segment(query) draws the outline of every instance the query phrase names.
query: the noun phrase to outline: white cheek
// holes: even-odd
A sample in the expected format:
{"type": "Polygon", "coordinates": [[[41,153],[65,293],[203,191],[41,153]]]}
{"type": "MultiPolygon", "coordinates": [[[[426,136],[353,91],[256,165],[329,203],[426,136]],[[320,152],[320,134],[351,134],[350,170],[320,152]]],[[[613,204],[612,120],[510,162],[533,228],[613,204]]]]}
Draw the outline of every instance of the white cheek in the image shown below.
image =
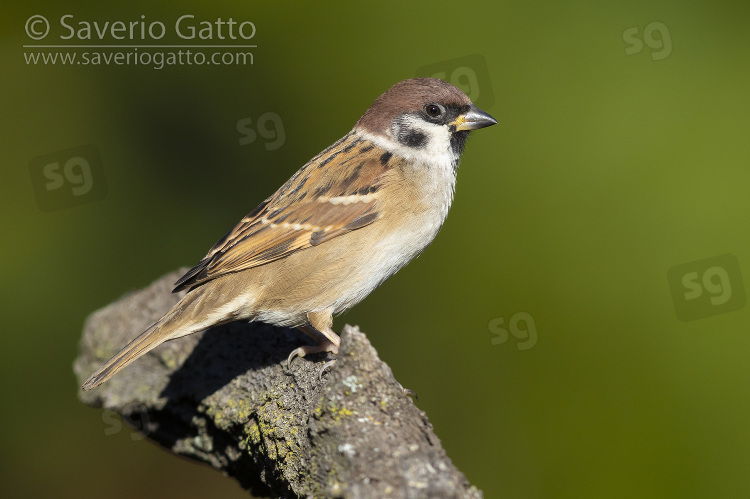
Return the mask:
{"type": "Polygon", "coordinates": [[[414,170],[413,174],[418,178],[424,204],[434,204],[436,211],[436,215],[439,219],[436,223],[439,227],[446,217],[452,201],[456,179],[456,167],[460,158],[452,149],[450,144],[451,134],[447,126],[435,125],[416,118],[408,124],[411,128],[425,134],[427,141],[423,148],[408,147],[398,142],[393,138],[374,135],[364,132],[359,132],[364,138],[387,150],[392,151],[394,155],[403,157],[413,165],[414,170]]]}
{"type": "Polygon", "coordinates": [[[429,123],[418,117],[410,115],[403,115],[394,121],[389,131],[391,140],[398,144],[405,149],[410,150],[415,154],[420,155],[426,155],[432,158],[442,158],[444,155],[450,157],[451,161],[455,158],[450,146],[451,134],[447,125],[441,125],[429,123]],[[403,129],[420,133],[426,138],[426,143],[421,147],[411,147],[399,143],[397,139],[399,132],[403,129]]]}
{"type": "Polygon", "coordinates": [[[439,125],[428,123],[418,117],[404,116],[399,123],[394,124],[390,129],[386,131],[386,136],[374,135],[361,130],[357,131],[363,138],[372,142],[376,145],[390,151],[395,155],[400,156],[408,161],[430,167],[438,167],[453,175],[460,158],[451,148],[451,133],[446,125],[439,125]],[[424,147],[410,147],[399,142],[396,138],[400,127],[408,127],[425,135],[427,139],[424,147]]]}

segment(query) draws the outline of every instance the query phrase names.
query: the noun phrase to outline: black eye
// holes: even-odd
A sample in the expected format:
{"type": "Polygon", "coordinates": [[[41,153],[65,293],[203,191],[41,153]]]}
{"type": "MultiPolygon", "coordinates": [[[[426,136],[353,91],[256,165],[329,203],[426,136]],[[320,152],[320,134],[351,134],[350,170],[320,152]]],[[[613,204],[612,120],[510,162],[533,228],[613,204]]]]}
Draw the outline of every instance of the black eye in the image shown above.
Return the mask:
{"type": "Polygon", "coordinates": [[[427,104],[424,109],[427,114],[431,117],[437,118],[441,116],[446,110],[439,104],[432,104],[427,104]]]}

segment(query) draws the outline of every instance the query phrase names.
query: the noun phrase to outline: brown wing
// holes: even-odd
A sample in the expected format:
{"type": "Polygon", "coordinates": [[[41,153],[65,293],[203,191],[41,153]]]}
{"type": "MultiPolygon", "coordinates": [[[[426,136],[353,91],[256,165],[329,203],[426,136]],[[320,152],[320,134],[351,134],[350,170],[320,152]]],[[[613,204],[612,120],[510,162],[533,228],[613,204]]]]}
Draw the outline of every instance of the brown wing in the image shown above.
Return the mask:
{"type": "Polygon", "coordinates": [[[321,244],[338,236],[373,223],[379,216],[377,198],[381,177],[389,168],[390,154],[350,133],[314,158],[296,173],[286,184],[249,214],[217,243],[199,263],[176,282],[174,291],[191,288],[223,275],[256,267],[285,257],[296,251],[321,244]]]}

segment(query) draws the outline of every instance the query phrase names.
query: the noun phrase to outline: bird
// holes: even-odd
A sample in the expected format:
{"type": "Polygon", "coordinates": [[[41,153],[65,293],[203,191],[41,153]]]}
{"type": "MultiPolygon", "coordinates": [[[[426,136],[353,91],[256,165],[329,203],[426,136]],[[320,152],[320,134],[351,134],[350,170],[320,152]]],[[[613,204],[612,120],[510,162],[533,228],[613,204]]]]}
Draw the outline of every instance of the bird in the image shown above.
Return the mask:
{"type": "Polygon", "coordinates": [[[154,324],[132,340],[84,382],[81,389],[90,390],[102,384],[121,369],[160,344],[228,322],[244,320],[298,328],[316,343],[295,348],[286,359],[289,366],[294,358],[322,352],[338,353],[341,338],[332,330],[333,316],[355,306],[377,287],[425,250],[443,226],[453,199],[459,162],[470,131],[498,124],[492,116],[478,108],[460,88],[439,79],[419,77],[399,81],[375,100],[349,132],[302,166],[285,184],[248,214],[210,249],[206,256],[175,283],[174,292],[188,290],[184,297],[154,324]]]}

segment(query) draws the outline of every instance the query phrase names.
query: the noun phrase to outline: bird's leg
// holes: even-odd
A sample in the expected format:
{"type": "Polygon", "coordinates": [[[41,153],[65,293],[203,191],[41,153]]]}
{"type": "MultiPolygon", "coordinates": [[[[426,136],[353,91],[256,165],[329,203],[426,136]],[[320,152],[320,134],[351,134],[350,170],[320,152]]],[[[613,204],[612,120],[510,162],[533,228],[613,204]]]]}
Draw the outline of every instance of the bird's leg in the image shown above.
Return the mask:
{"type": "MultiPolygon", "coordinates": [[[[306,314],[310,325],[299,326],[298,329],[316,341],[316,345],[307,345],[301,346],[291,352],[287,360],[287,368],[289,368],[292,360],[297,356],[302,357],[312,353],[331,352],[337,355],[340,342],[340,338],[332,329],[333,318],[331,309],[327,309],[317,312],[309,312],[306,314]]],[[[336,361],[330,361],[325,364],[323,370],[331,365],[336,361]]]]}
{"type": "MultiPolygon", "coordinates": [[[[296,356],[303,357],[308,354],[326,352],[331,352],[337,355],[340,344],[340,338],[332,329],[332,310],[327,309],[319,312],[308,312],[307,317],[310,324],[302,326],[297,328],[315,341],[317,345],[307,345],[299,347],[290,354],[287,360],[287,369],[290,369],[291,362],[296,356]]],[[[398,384],[403,394],[418,400],[417,394],[413,391],[404,387],[397,381],[398,384]]],[[[321,368],[319,372],[319,377],[322,378],[322,373],[336,362],[335,359],[326,362],[321,368]]]]}

